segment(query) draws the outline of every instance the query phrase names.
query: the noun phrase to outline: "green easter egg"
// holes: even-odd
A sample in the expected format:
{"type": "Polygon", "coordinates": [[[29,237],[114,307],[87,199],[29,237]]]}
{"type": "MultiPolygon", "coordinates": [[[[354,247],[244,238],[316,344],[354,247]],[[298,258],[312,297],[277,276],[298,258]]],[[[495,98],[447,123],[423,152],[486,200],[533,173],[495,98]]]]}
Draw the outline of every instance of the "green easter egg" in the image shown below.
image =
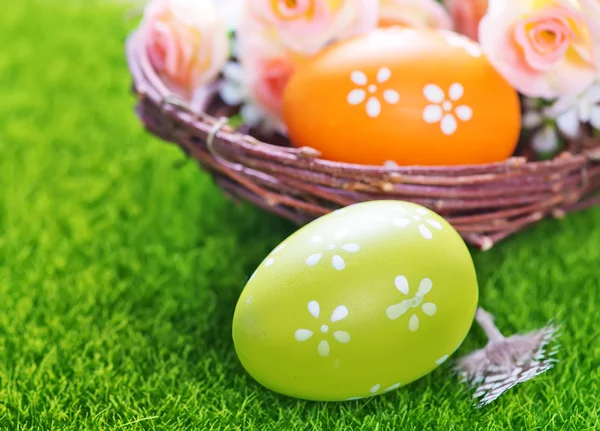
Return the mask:
{"type": "Polygon", "coordinates": [[[233,319],[233,338],[237,354],[246,371],[263,386],[284,395],[314,401],[338,401],[379,395],[408,384],[431,372],[456,351],[466,337],[474,318],[478,301],[478,288],[475,269],[467,246],[453,227],[437,214],[421,206],[402,201],[373,201],[350,206],[317,219],[291,235],[269,254],[252,276],[240,296],[233,319]]]}

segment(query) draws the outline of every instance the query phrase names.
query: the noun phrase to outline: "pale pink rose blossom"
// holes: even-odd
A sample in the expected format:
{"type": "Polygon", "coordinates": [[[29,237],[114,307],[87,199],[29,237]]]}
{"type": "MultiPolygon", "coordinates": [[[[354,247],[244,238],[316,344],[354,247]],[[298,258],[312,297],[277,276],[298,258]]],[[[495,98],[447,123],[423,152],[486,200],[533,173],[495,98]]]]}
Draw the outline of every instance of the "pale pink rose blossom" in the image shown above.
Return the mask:
{"type": "Polygon", "coordinates": [[[305,55],[312,55],[317,53],[330,43],[364,33],[377,27],[379,0],[296,0],[292,3],[288,0],[246,0],[246,7],[251,20],[255,21],[265,28],[275,38],[280,40],[286,49],[305,55]]]}
{"type": "Polygon", "coordinates": [[[296,66],[295,56],[285,49],[281,41],[269,36],[269,32],[252,20],[248,15],[244,15],[238,29],[237,51],[239,64],[228,64],[225,68],[226,83],[221,90],[221,96],[225,102],[231,105],[242,105],[241,112],[246,124],[253,126],[261,125],[264,131],[275,130],[284,134],[285,128],[282,117],[283,97],[286,85],[296,66]]]}
{"type": "Polygon", "coordinates": [[[592,84],[600,74],[600,20],[594,15],[574,6],[574,0],[521,0],[517,1],[491,0],[488,12],[481,22],[479,35],[482,49],[496,69],[521,93],[527,96],[551,99],[557,97],[568,95],[576,95],[592,84]]]}
{"type": "Polygon", "coordinates": [[[415,28],[434,28],[451,30],[453,26],[452,20],[445,8],[434,0],[381,0],[379,15],[379,27],[403,26],[415,28]]]}
{"type": "Polygon", "coordinates": [[[143,21],[140,26],[140,32],[148,59],[154,70],[168,88],[189,102],[199,88],[213,82],[229,57],[229,41],[227,31],[227,23],[219,13],[211,0],[153,0],[145,8],[143,21]]]}
{"type": "Polygon", "coordinates": [[[221,91],[221,97],[228,103],[234,105],[242,105],[241,112],[246,123],[254,125],[258,123],[265,129],[285,133],[285,126],[282,118],[283,96],[289,78],[297,66],[307,58],[318,53],[330,43],[369,31],[377,27],[379,0],[298,0],[294,2],[283,0],[243,0],[239,27],[237,33],[237,50],[239,67],[228,65],[225,72],[226,82],[221,91]]]}
{"type": "Polygon", "coordinates": [[[449,11],[453,21],[455,31],[477,41],[479,37],[479,25],[481,20],[486,13],[488,8],[488,0],[444,0],[444,4],[449,11]]]}
{"type": "Polygon", "coordinates": [[[211,0],[214,5],[218,8],[221,14],[225,17],[228,24],[228,28],[232,30],[236,30],[238,26],[241,19],[242,7],[242,0],[211,0]]]}

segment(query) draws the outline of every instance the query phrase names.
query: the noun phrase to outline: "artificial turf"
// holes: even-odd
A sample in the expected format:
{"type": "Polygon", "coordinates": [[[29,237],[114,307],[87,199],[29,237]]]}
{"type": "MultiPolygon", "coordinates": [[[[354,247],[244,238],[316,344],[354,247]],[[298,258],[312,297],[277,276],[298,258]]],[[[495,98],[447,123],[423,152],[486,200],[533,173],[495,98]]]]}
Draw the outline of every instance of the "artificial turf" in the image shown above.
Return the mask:
{"type": "MultiPolygon", "coordinates": [[[[299,401],[279,396],[259,386],[244,372],[235,355],[231,338],[231,319],[236,300],[247,278],[266,253],[295,229],[291,225],[246,204],[234,205],[193,162],[176,167],[183,157],[179,150],[145,133],[135,116],[123,48],[124,37],[134,24],[123,19],[127,6],[117,3],[21,0],[3,3],[0,15],[0,394],[0,427],[4,430],[279,430],[588,430],[600,428],[600,210],[591,210],[560,221],[547,221],[486,253],[473,251],[480,282],[481,304],[496,315],[499,327],[506,333],[536,329],[554,317],[564,325],[558,367],[512,390],[486,408],[474,410],[469,394],[450,372],[451,362],[415,383],[388,394],[366,400],[328,404],[299,401]]],[[[458,354],[464,354],[486,343],[481,330],[475,326],[458,354]]]]}

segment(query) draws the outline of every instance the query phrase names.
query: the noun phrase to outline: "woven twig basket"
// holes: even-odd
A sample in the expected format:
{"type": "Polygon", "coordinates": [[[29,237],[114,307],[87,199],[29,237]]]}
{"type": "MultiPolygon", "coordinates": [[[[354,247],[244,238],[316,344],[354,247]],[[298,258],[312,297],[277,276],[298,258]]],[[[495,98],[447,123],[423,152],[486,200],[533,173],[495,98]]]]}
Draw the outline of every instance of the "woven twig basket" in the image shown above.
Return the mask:
{"type": "Polygon", "coordinates": [[[133,80],[133,90],[138,95],[137,113],[147,130],[163,140],[175,143],[214,177],[217,184],[232,197],[248,201],[264,209],[301,225],[341,207],[368,200],[393,199],[409,201],[428,207],[447,219],[468,243],[485,251],[500,241],[548,216],[562,218],[566,214],[600,204],[600,139],[587,135],[569,143],[567,150],[550,161],[536,161],[527,155],[527,145],[514,157],[501,163],[469,166],[437,167],[415,166],[391,167],[344,164],[320,159],[318,151],[310,148],[293,148],[283,139],[277,144],[263,142],[244,128],[232,129],[226,119],[236,111],[222,103],[216,92],[202,114],[195,113],[171,94],[148,63],[134,31],[127,40],[126,53],[133,80]]]}

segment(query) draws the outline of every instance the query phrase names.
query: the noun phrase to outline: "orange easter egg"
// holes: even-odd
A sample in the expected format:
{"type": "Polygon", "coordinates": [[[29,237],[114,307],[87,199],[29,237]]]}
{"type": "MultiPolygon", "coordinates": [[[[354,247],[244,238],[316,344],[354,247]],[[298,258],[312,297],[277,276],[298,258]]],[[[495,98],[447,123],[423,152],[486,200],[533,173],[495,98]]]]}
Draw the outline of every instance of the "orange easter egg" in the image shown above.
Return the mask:
{"type": "Polygon", "coordinates": [[[392,28],[382,29],[332,45],[299,67],[289,80],[284,95],[283,110],[290,140],[296,147],[307,146],[320,150],[324,159],[360,164],[381,165],[389,160],[401,165],[446,165],[475,164],[505,160],[513,154],[519,138],[521,126],[521,114],[518,94],[487,60],[476,43],[463,36],[445,30],[392,28]]]}

